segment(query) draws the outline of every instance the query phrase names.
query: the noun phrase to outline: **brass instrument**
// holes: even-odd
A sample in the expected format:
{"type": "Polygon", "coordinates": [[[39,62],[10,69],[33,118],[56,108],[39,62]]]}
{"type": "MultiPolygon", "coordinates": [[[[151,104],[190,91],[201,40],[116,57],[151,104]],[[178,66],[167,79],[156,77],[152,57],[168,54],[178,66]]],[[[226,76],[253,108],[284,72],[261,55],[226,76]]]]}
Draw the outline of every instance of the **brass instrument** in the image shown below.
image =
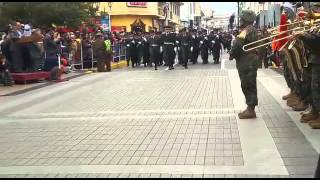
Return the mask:
{"type": "Polygon", "coordinates": [[[303,21],[305,25],[301,27],[297,27],[290,29],[286,31],[280,32],[265,38],[252,42],[247,44],[242,47],[243,51],[247,52],[261,47],[266,46],[275,42],[276,42],[293,37],[295,34],[288,35],[284,37],[274,40],[272,40],[273,38],[278,36],[289,32],[300,33],[308,32],[309,30],[320,27],[320,19],[313,21],[303,21]],[[259,43],[269,39],[272,41],[262,44],[259,45],[259,43]],[[249,48],[246,48],[249,46],[253,46],[253,47],[249,48]],[[253,45],[258,44],[255,46],[254,47],[253,45]]]}

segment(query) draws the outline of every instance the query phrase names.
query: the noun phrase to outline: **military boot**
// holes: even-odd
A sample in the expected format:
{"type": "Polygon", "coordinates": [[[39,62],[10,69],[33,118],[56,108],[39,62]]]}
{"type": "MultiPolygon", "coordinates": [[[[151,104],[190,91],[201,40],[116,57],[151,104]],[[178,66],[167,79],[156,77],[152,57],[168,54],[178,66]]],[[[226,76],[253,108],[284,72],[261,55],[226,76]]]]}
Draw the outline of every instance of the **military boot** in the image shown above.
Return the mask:
{"type": "Polygon", "coordinates": [[[300,103],[295,106],[294,106],[291,108],[295,111],[303,111],[307,109],[308,107],[308,106],[305,102],[301,101],[300,102],[300,103]]]}
{"type": "Polygon", "coordinates": [[[254,108],[246,107],[248,108],[244,111],[238,114],[239,119],[251,119],[256,118],[256,114],[254,108]]]}
{"type": "Polygon", "coordinates": [[[314,120],[310,121],[309,122],[309,126],[313,129],[320,129],[320,116],[318,116],[318,118],[314,120]]]}
{"type": "Polygon", "coordinates": [[[305,114],[305,115],[301,117],[300,122],[304,123],[308,123],[307,122],[316,120],[319,116],[319,114],[318,113],[310,112],[310,114],[305,114]]]}
{"type": "Polygon", "coordinates": [[[291,107],[295,106],[300,103],[299,101],[301,100],[297,97],[295,96],[292,97],[287,99],[287,104],[290,108],[291,107]]]}
{"type": "Polygon", "coordinates": [[[283,100],[287,100],[295,95],[294,94],[291,90],[290,93],[282,97],[283,100]]]}

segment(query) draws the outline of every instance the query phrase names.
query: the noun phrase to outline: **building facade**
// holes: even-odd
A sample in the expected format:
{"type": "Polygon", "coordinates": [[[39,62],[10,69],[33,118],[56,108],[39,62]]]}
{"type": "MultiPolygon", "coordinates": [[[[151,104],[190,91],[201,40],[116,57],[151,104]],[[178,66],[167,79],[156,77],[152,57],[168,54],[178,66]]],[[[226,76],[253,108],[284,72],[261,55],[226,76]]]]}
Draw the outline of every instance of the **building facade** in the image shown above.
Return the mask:
{"type": "Polygon", "coordinates": [[[202,12],[201,14],[201,9],[200,2],[183,2],[183,4],[181,7],[181,17],[180,15],[181,22],[184,27],[196,28],[201,27],[201,18],[202,18],[204,14],[202,12]]]}
{"type": "MultiPolygon", "coordinates": [[[[100,2],[98,8],[99,6],[99,15],[106,13],[110,15],[111,27],[112,31],[123,31],[130,32],[138,28],[142,29],[143,32],[148,32],[153,29],[157,31],[161,31],[164,25],[165,18],[163,9],[165,4],[164,2],[113,2],[111,7],[108,2],[100,2]]],[[[168,17],[168,24],[174,28],[180,24],[180,10],[181,2],[169,2],[169,9],[167,19],[168,17]]]]}
{"type": "Polygon", "coordinates": [[[256,27],[261,27],[259,28],[268,27],[278,26],[280,22],[280,15],[281,17],[280,7],[285,3],[283,2],[243,2],[241,3],[240,4],[240,10],[250,10],[254,11],[257,15],[256,23],[256,27]]]}

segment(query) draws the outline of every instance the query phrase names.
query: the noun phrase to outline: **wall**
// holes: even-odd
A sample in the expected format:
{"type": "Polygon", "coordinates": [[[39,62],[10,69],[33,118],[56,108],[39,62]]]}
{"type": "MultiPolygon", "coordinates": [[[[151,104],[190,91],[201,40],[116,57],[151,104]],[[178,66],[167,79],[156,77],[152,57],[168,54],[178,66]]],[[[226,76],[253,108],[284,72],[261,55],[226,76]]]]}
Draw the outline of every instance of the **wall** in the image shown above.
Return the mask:
{"type": "MultiPolygon", "coordinates": [[[[152,16],[137,16],[129,15],[125,16],[119,15],[117,16],[112,16],[111,21],[112,26],[126,26],[127,31],[130,32],[131,30],[131,25],[136,19],[140,18],[146,26],[145,30],[148,32],[148,26],[151,26],[152,28],[152,16]]],[[[156,24],[155,23],[155,27],[158,28],[160,28],[156,26],[156,24]]]]}
{"type": "MultiPolygon", "coordinates": [[[[145,8],[141,7],[129,7],[127,6],[127,2],[113,2],[112,5],[111,11],[111,15],[150,15],[157,16],[158,14],[158,2],[147,2],[146,6],[145,8]]],[[[104,10],[107,12],[109,12],[108,2],[100,2],[100,8],[99,10],[103,12],[104,10]]]]}

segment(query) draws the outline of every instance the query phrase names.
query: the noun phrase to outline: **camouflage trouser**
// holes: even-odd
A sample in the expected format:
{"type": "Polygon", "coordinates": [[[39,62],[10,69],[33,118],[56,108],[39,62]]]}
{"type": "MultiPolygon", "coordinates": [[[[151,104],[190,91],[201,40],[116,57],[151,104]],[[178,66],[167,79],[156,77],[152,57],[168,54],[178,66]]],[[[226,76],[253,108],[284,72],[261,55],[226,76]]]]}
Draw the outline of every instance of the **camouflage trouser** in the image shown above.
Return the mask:
{"type": "Polygon", "coordinates": [[[284,77],[286,81],[288,87],[292,90],[294,89],[294,86],[293,79],[290,73],[291,73],[287,65],[287,60],[283,60],[283,69],[284,77]]]}
{"type": "Polygon", "coordinates": [[[254,106],[258,105],[257,90],[256,77],[257,79],[257,69],[252,68],[254,69],[238,70],[238,71],[241,83],[241,87],[244,94],[246,100],[246,104],[250,107],[256,107],[254,106]]]}
{"type": "Polygon", "coordinates": [[[311,84],[312,98],[313,106],[319,113],[320,111],[320,64],[312,64],[312,77],[311,84]]]}

